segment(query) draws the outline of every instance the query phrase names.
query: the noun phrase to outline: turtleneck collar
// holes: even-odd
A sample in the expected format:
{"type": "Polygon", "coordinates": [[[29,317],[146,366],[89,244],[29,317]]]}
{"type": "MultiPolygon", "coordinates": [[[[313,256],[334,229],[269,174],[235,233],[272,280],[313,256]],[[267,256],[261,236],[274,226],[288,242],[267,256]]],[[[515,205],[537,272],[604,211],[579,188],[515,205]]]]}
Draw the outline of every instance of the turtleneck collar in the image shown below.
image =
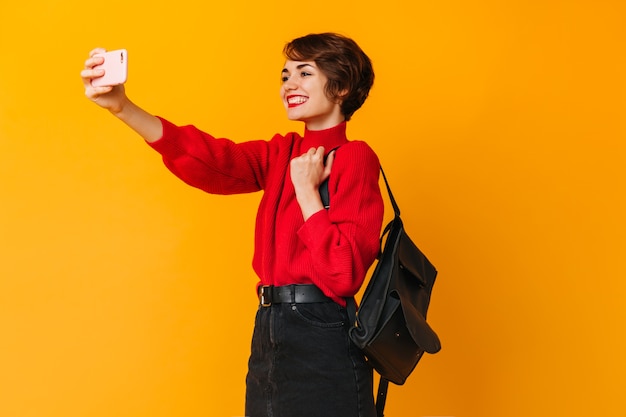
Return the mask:
{"type": "Polygon", "coordinates": [[[348,141],[346,134],[347,123],[345,121],[331,128],[320,130],[311,130],[305,129],[302,145],[302,150],[305,151],[312,147],[324,146],[327,151],[344,144],[348,141]]]}

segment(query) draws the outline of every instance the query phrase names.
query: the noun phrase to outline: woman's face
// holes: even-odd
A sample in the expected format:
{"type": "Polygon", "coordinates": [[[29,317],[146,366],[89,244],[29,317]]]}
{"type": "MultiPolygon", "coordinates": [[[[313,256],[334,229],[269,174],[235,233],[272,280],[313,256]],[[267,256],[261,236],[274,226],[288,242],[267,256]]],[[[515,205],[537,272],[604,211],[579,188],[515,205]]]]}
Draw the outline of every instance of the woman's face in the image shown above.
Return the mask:
{"type": "Polygon", "coordinates": [[[289,120],[304,121],[308,130],[319,130],[332,127],[344,121],[344,117],[341,112],[340,102],[332,101],[326,96],[325,89],[327,78],[313,61],[291,61],[287,60],[281,74],[282,84],[280,92],[289,120]]]}

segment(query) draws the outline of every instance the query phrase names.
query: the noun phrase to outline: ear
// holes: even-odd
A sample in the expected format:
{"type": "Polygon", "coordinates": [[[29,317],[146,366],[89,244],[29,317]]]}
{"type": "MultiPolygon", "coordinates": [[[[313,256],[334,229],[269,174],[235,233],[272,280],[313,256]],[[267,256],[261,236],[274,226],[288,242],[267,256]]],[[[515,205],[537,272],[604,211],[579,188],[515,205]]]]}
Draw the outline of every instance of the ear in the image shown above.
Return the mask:
{"type": "Polygon", "coordinates": [[[338,104],[342,104],[342,103],[348,94],[349,90],[347,89],[343,89],[345,90],[341,90],[336,96],[334,101],[338,104]]]}

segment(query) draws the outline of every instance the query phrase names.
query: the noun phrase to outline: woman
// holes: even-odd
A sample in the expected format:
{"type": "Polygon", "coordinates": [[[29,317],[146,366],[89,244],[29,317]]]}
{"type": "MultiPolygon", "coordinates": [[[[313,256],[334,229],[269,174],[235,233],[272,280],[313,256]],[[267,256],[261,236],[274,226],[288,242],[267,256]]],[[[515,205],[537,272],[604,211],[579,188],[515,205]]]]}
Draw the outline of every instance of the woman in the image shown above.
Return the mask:
{"type": "Polygon", "coordinates": [[[103,60],[93,55],[104,51],[100,49],[92,51],[81,74],[87,97],[116,116],[142,136],[149,145],[161,154],[167,167],[184,181],[209,193],[226,194],[265,191],[257,213],[253,267],[258,276],[259,308],[257,312],[246,384],[246,417],[374,417],[375,411],[372,390],[372,371],[348,337],[349,323],[346,312],[346,299],[354,296],[361,286],[367,271],[379,251],[379,235],[383,217],[383,204],[378,184],[379,163],[376,155],[364,141],[347,141],[346,123],[367,98],[374,79],[371,61],[353,40],[337,34],[325,33],[304,36],[288,43],[284,49],[286,61],[281,73],[282,81],[280,92],[289,119],[305,122],[304,133],[277,134],[270,140],[239,143],[213,137],[192,126],[179,127],[162,118],[149,114],[128,99],[123,85],[112,87],[93,87],[91,81],[104,75],[102,70],[93,68],[103,60]],[[331,205],[325,210],[318,187],[327,179],[331,205]]]}

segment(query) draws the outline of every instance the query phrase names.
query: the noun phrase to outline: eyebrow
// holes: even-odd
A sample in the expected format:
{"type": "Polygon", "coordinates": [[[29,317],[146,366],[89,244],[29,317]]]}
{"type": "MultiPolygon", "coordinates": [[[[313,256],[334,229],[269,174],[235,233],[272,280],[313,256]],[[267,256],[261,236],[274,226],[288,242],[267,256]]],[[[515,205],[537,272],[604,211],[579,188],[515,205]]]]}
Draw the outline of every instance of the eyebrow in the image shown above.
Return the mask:
{"type": "MultiPolygon", "coordinates": [[[[296,66],[296,69],[301,69],[307,66],[311,67],[312,68],[316,68],[311,65],[311,64],[303,63],[305,64],[300,64],[296,66]]],[[[287,73],[290,71],[286,69],[288,68],[282,68],[284,69],[280,72],[283,73],[287,73]]]]}

